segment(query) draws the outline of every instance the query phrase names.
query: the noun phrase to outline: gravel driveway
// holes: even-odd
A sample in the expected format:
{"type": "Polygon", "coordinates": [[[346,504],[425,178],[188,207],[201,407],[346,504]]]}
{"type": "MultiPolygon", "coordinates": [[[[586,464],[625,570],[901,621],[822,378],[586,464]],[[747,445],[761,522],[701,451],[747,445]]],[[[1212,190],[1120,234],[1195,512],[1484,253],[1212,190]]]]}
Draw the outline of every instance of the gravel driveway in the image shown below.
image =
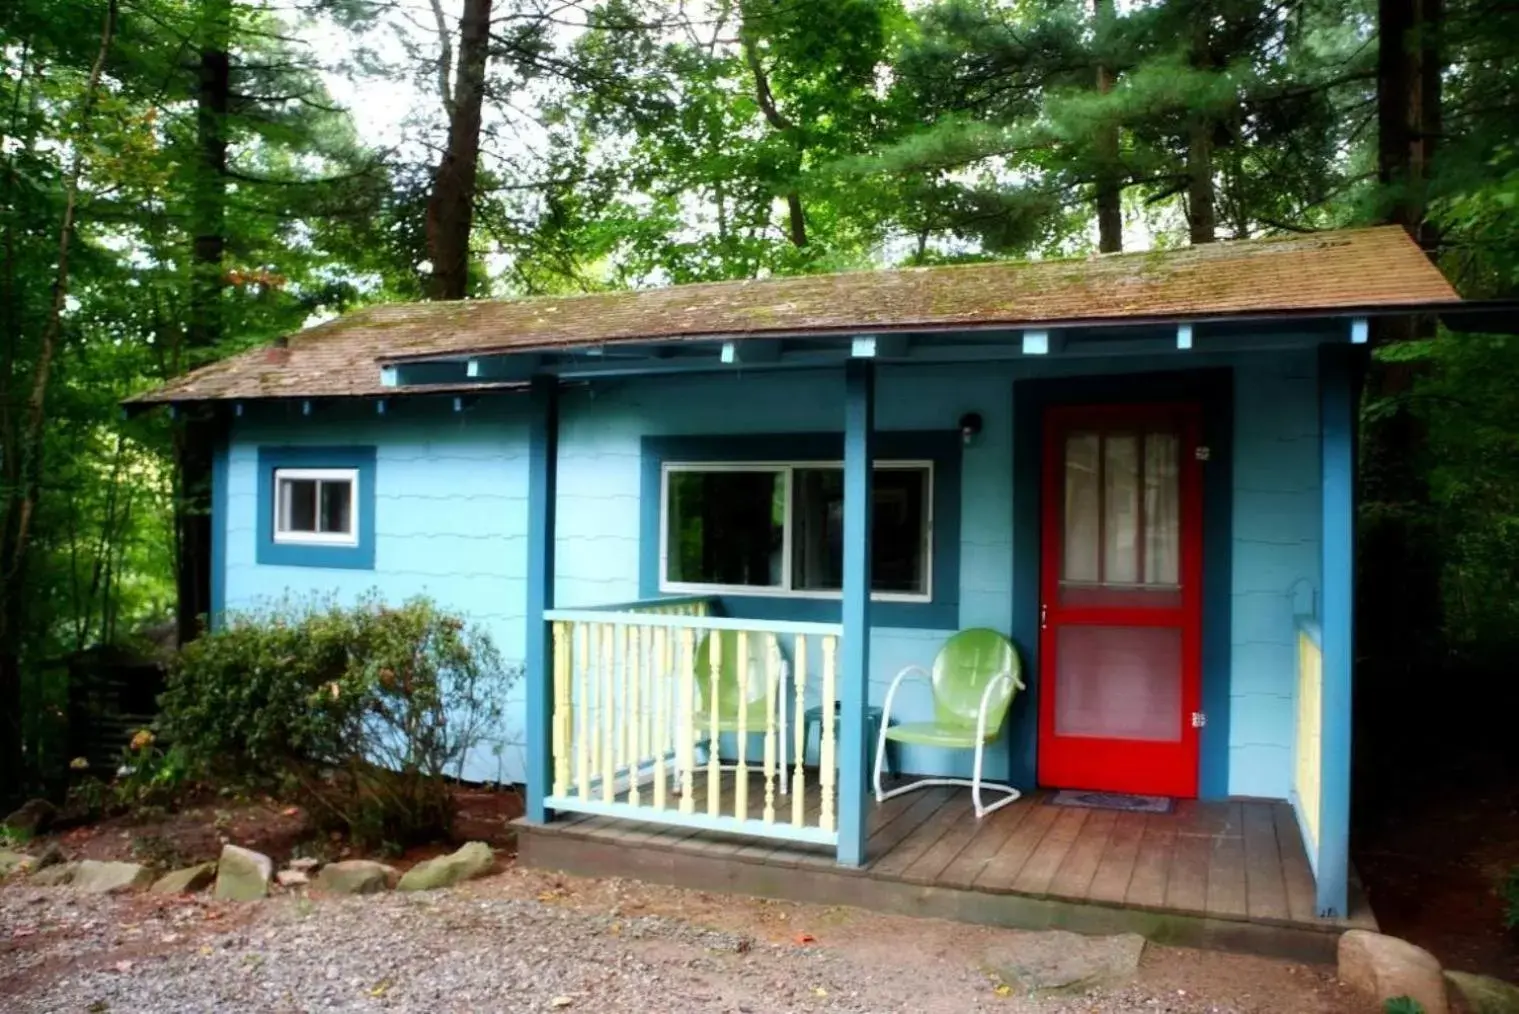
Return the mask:
{"type": "Polygon", "coordinates": [[[1070,1011],[1219,1012],[1295,1011],[1304,1014],[1352,1014],[1359,1011],[1323,971],[1249,958],[1150,947],[1137,982],[1098,993],[1038,1000],[1005,995],[979,966],[981,950],[1014,942],[1021,934],[938,922],[728,898],[638,885],[582,881],[514,869],[449,892],[318,899],[290,896],[244,905],[140,896],[79,896],[66,889],[0,888],[0,1010],[90,1012],[279,1011],[771,1011],[1056,1012],[1070,1011]]]}

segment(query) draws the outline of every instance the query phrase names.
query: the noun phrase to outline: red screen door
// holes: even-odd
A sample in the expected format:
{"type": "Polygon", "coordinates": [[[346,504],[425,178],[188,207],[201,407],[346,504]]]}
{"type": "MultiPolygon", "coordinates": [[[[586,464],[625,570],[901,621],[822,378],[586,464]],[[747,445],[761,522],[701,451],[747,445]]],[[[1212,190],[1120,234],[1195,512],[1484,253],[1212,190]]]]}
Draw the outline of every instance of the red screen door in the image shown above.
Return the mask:
{"type": "Polygon", "coordinates": [[[1201,482],[1198,456],[1199,410],[1193,405],[1059,407],[1046,415],[1041,594],[1039,781],[1057,787],[1190,797],[1197,791],[1198,733],[1192,718],[1200,703],[1201,482]]]}

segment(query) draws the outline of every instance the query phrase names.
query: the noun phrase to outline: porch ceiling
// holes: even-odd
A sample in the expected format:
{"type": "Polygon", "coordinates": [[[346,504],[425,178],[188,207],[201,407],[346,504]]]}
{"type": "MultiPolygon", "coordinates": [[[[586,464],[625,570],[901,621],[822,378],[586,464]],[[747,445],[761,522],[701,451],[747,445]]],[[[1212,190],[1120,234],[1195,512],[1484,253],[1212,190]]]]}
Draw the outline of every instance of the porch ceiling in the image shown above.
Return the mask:
{"type": "Polygon", "coordinates": [[[1086,329],[1202,322],[1371,315],[1460,302],[1453,288],[1400,228],[1386,227],[1067,260],[989,263],[686,285],[663,289],[516,300],[378,305],[301,332],[274,349],[257,349],[209,366],[134,400],[142,403],[231,399],[384,395],[409,384],[393,371],[406,363],[454,361],[413,384],[518,378],[534,357],[668,356],[699,342],[730,342],[724,361],[767,361],[808,342],[838,343],[854,336],[976,334],[1007,346],[1010,331],[1037,329],[1086,329]],[[516,358],[516,370],[492,371],[484,357],[516,358]]]}

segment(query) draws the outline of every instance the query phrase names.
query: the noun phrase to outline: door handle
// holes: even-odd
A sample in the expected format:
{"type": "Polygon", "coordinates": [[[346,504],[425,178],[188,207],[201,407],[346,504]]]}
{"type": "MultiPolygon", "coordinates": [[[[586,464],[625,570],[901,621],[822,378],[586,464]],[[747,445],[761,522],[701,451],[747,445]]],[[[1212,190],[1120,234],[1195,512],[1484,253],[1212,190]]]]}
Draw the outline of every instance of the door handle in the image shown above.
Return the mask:
{"type": "Polygon", "coordinates": [[[1047,629],[1047,604],[1041,602],[1039,626],[1041,631],[1047,629]]]}

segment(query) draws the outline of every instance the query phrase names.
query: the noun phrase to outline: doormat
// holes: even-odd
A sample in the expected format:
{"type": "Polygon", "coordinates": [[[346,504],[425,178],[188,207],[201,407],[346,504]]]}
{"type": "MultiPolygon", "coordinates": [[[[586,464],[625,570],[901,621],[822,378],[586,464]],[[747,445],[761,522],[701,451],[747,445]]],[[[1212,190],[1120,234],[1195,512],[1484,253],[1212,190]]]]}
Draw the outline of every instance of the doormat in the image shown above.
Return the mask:
{"type": "Polygon", "coordinates": [[[1172,811],[1173,801],[1170,797],[1138,795],[1091,791],[1060,790],[1046,800],[1050,805],[1105,809],[1145,813],[1168,814],[1172,811]]]}

